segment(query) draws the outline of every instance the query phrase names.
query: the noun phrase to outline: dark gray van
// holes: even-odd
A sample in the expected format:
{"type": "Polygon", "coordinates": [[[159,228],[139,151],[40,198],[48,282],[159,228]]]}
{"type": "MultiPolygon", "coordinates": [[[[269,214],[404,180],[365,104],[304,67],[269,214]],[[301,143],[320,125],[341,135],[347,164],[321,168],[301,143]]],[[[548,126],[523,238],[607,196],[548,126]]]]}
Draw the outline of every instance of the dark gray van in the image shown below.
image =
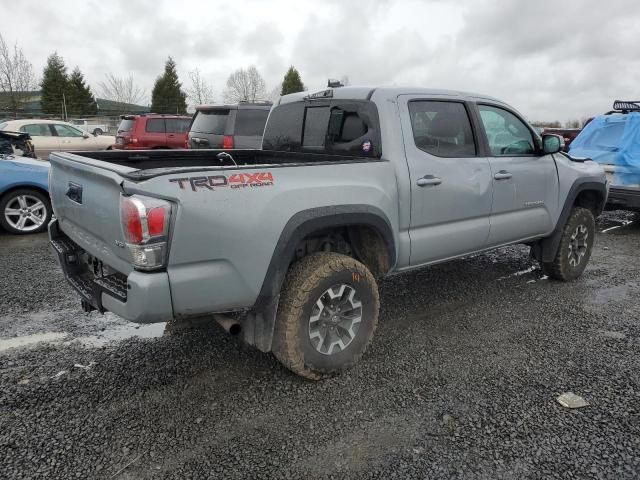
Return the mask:
{"type": "Polygon", "coordinates": [[[262,138],[267,118],[271,107],[271,103],[241,103],[237,105],[205,105],[196,107],[196,111],[191,124],[188,135],[188,146],[192,149],[261,149],[262,138]]]}

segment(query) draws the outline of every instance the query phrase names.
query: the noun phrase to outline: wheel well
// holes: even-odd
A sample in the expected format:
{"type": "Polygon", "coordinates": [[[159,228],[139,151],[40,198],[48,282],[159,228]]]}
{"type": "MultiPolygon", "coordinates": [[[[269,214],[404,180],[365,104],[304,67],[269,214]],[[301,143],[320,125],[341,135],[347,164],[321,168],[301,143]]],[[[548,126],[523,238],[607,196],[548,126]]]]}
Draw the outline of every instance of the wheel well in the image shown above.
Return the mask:
{"type": "Polygon", "coordinates": [[[4,198],[4,197],[12,192],[19,190],[29,189],[34,190],[44,195],[45,197],[50,198],[48,192],[44,189],[38,186],[30,185],[20,185],[11,188],[5,191],[0,194],[0,200],[4,198]]]}
{"type": "Polygon", "coordinates": [[[376,228],[366,225],[353,225],[341,227],[333,227],[316,231],[303,238],[296,246],[292,262],[296,261],[312,253],[323,251],[329,251],[343,254],[354,258],[360,261],[369,269],[376,279],[382,279],[390,269],[392,255],[383,238],[376,228]]]}
{"type": "Polygon", "coordinates": [[[594,215],[594,216],[598,216],[602,211],[604,207],[604,198],[601,192],[594,190],[584,190],[579,193],[574,202],[574,206],[586,208],[590,210],[594,215]]]}

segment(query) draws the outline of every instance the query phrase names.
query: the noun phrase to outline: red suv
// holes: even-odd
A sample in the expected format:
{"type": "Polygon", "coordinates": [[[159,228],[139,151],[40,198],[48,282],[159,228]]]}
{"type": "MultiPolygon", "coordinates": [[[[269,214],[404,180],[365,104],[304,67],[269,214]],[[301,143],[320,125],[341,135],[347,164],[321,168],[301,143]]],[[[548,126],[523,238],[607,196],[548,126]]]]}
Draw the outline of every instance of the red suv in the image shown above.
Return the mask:
{"type": "Polygon", "coordinates": [[[184,148],[191,120],[190,116],[150,114],[140,115],[123,115],[116,136],[116,142],[112,148],[129,150],[146,149],[167,149],[184,148]]]}

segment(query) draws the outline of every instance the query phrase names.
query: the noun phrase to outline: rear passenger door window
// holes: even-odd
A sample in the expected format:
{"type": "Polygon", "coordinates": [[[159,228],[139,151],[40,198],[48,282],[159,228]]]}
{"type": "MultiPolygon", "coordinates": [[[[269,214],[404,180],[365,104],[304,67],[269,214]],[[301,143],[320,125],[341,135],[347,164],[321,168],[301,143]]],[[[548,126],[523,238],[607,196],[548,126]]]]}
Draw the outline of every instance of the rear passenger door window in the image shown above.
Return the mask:
{"type": "Polygon", "coordinates": [[[148,119],[146,123],[146,132],[153,133],[165,133],[165,119],[161,118],[159,119],[148,119]]]}
{"type": "Polygon", "coordinates": [[[52,133],[49,124],[30,124],[22,126],[19,130],[24,133],[28,133],[31,137],[42,136],[52,136],[52,133]]]}
{"type": "Polygon", "coordinates": [[[519,118],[509,111],[497,107],[486,105],[478,105],[480,116],[486,133],[489,146],[492,156],[503,156],[534,155],[536,151],[532,132],[529,129],[519,118]]]}
{"type": "Polygon", "coordinates": [[[409,101],[409,109],[414,141],[417,148],[435,156],[449,158],[477,156],[477,149],[469,116],[464,104],[459,102],[439,101],[421,101],[409,101]]]}

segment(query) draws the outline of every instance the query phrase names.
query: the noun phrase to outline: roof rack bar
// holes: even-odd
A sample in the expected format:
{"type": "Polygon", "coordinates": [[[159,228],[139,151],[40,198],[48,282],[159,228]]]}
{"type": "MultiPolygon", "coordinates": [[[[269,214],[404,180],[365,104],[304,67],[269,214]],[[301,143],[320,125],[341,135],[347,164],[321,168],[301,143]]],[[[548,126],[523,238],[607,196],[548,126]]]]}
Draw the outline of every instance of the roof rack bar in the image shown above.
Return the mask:
{"type": "Polygon", "coordinates": [[[627,101],[615,100],[612,108],[616,111],[621,111],[624,113],[631,111],[640,111],[640,100],[631,101],[627,101]]]}

